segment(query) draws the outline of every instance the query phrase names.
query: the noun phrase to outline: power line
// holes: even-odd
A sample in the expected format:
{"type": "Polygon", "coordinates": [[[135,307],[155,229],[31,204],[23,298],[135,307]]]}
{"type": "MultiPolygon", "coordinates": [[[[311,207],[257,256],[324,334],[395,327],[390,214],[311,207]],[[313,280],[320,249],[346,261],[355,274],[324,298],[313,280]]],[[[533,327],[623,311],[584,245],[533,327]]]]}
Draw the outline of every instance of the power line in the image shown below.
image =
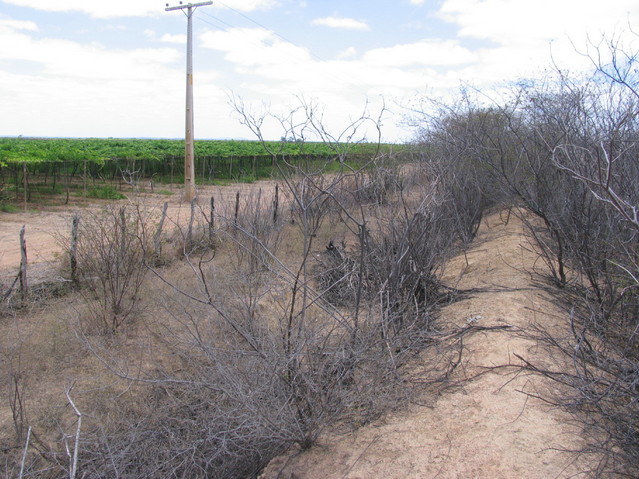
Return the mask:
{"type": "Polygon", "coordinates": [[[228,32],[228,28],[230,28],[236,28],[235,26],[230,24],[219,18],[209,14],[205,12],[201,12],[205,15],[209,17],[226,26],[227,28],[216,25],[200,17],[197,18],[197,21],[204,23],[218,29],[228,32]]]}
{"type": "MultiPolygon", "coordinates": [[[[321,57],[313,52],[308,48],[300,45],[280,34],[273,29],[266,26],[243,13],[218,0],[215,4],[219,4],[228,9],[267,32],[272,34],[285,42],[290,44],[298,48],[306,50],[312,58],[322,63],[327,63],[330,61],[321,57]]],[[[322,69],[322,75],[329,79],[335,80],[339,82],[353,86],[358,86],[358,83],[351,79],[345,76],[337,75],[333,72],[329,73],[322,69]]],[[[225,25],[229,28],[239,28],[204,11],[203,14],[225,25]]],[[[201,21],[228,33],[228,29],[213,25],[200,17],[197,21],[201,21]]],[[[251,42],[257,46],[262,46],[262,44],[257,42],[251,42]]],[[[301,65],[301,62],[293,59],[294,62],[301,65]]],[[[286,57],[287,62],[291,60],[291,58],[286,57]]]]}
{"type": "MultiPolygon", "coordinates": [[[[218,1],[219,4],[232,11],[254,24],[263,29],[273,33],[274,35],[287,42],[297,47],[303,48],[302,47],[278,33],[274,30],[263,25],[255,20],[251,18],[247,15],[227,5],[220,1],[218,1]]],[[[323,62],[326,61],[309,50],[310,54],[315,58],[323,62]]]]}

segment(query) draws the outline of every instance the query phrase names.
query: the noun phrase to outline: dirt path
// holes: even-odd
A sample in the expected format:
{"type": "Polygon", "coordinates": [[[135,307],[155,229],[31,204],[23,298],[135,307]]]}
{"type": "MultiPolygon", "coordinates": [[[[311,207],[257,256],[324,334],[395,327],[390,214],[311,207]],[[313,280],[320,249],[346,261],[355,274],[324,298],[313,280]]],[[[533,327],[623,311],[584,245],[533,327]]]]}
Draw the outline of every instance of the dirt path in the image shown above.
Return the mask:
{"type": "MultiPolygon", "coordinates": [[[[319,478],[370,479],[439,478],[480,479],[518,478],[535,479],[580,477],[585,464],[579,464],[574,455],[558,450],[579,447],[578,431],[570,427],[565,414],[521,392],[539,392],[550,386],[541,378],[530,374],[513,375],[514,368],[492,369],[455,390],[443,392],[432,407],[413,406],[348,435],[325,437],[318,446],[302,454],[278,458],[272,462],[263,478],[319,478]]],[[[480,332],[467,337],[464,367],[456,371],[457,379],[472,377],[484,367],[520,362],[515,353],[533,362],[547,364],[552,360],[534,341],[520,335],[535,322],[554,328],[561,328],[558,318],[561,314],[543,291],[533,287],[528,272],[535,260],[523,236],[521,223],[512,217],[506,226],[497,214],[484,221],[477,241],[468,253],[468,267],[463,256],[454,260],[448,269],[447,280],[452,282],[461,275],[459,288],[483,288],[487,290],[448,306],[442,313],[442,321],[462,326],[470,321],[481,326],[512,325],[508,330],[480,332]]]]}

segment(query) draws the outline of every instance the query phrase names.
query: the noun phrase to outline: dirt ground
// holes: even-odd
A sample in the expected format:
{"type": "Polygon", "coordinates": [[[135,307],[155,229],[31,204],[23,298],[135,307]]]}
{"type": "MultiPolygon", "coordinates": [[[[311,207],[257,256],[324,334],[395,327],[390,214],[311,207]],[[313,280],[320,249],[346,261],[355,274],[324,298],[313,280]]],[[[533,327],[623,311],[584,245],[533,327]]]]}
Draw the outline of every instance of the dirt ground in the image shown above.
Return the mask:
{"type": "MultiPolygon", "coordinates": [[[[24,224],[30,275],[35,281],[60,275],[51,269],[57,268],[58,261],[63,253],[59,238],[70,236],[72,216],[103,207],[110,202],[101,200],[87,201],[81,198],[74,198],[67,206],[51,206],[36,209],[37,205],[29,204],[26,212],[0,213],[0,285],[10,284],[17,274],[21,259],[19,233],[24,224]]],[[[199,198],[198,205],[208,215],[211,195],[215,198],[217,212],[224,211],[228,214],[232,214],[236,194],[240,192],[240,201],[245,201],[249,195],[261,194],[263,204],[270,204],[276,183],[268,180],[253,184],[241,183],[224,186],[204,186],[199,188],[198,194],[199,198]]],[[[173,195],[126,192],[128,200],[119,200],[117,204],[143,204],[147,209],[154,208],[161,212],[164,202],[169,202],[168,216],[171,222],[181,225],[186,225],[190,216],[190,205],[181,200],[181,189],[175,189],[173,195]]]]}
{"type": "MultiPolygon", "coordinates": [[[[509,326],[505,329],[477,332],[466,337],[463,364],[456,370],[454,380],[460,380],[459,386],[445,391],[437,397],[416,398],[414,404],[349,434],[325,434],[317,446],[302,453],[294,451],[273,461],[262,475],[263,479],[339,478],[350,479],[449,478],[470,479],[524,478],[528,479],[586,477],[581,471],[588,468],[587,459],[564,451],[581,447],[579,432],[570,422],[566,414],[529,395],[546,392],[550,386],[539,376],[521,373],[516,367],[488,368],[520,364],[517,354],[536,364],[547,365],[556,361],[538,344],[524,335],[535,323],[559,332],[563,327],[563,314],[543,290],[535,286],[529,272],[536,259],[524,237],[521,223],[512,216],[507,224],[499,214],[487,218],[482,225],[478,238],[467,252],[467,261],[463,254],[451,262],[445,276],[447,283],[464,289],[477,288],[477,292],[444,308],[441,321],[448,325],[509,326]]],[[[22,213],[0,213],[0,285],[15,276],[20,262],[19,229],[25,224],[30,266],[34,269],[51,267],[62,252],[55,236],[67,233],[74,212],[99,207],[99,202],[83,206],[22,213]]],[[[203,190],[199,194],[208,203],[211,194],[231,205],[238,190],[243,195],[263,189],[269,202],[274,184],[257,185],[241,185],[203,190]]],[[[190,211],[176,192],[173,196],[144,195],[134,199],[159,208],[167,200],[170,205],[169,216],[178,223],[186,220],[190,211]]]]}
{"type": "Polygon", "coordinates": [[[588,459],[563,451],[580,447],[579,431],[570,422],[566,414],[529,395],[547,392],[550,385],[537,375],[516,373],[517,368],[486,369],[497,365],[521,364],[515,353],[538,365],[548,365],[556,361],[533,340],[524,336],[534,323],[556,330],[562,329],[561,313],[544,291],[533,286],[529,272],[536,259],[523,235],[522,224],[513,216],[506,225],[499,214],[485,219],[476,241],[467,253],[468,265],[463,255],[451,262],[446,275],[447,281],[461,288],[481,288],[470,297],[446,307],[442,314],[442,321],[453,325],[506,326],[510,328],[475,333],[467,337],[464,364],[456,372],[456,379],[467,379],[482,374],[454,389],[443,392],[434,402],[429,398],[416,398],[416,404],[421,399],[430,406],[413,405],[347,435],[325,435],[318,446],[302,453],[295,452],[272,461],[262,478],[391,479],[419,478],[460,479],[535,479],[584,477],[588,459]]]}

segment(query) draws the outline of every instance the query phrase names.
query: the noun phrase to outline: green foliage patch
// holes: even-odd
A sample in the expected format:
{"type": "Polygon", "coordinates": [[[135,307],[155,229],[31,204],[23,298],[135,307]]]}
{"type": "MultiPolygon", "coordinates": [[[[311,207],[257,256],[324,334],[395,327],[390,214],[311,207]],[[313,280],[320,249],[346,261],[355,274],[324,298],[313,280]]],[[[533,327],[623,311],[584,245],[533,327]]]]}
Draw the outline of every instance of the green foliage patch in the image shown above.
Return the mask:
{"type": "Polygon", "coordinates": [[[101,199],[108,199],[112,200],[127,199],[126,195],[119,192],[113,187],[109,185],[94,187],[87,191],[87,197],[101,199]]]}
{"type": "Polygon", "coordinates": [[[18,207],[10,203],[2,202],[0,202],[0,212],[11,213],[15,213],[21,211],[18,207]]]}

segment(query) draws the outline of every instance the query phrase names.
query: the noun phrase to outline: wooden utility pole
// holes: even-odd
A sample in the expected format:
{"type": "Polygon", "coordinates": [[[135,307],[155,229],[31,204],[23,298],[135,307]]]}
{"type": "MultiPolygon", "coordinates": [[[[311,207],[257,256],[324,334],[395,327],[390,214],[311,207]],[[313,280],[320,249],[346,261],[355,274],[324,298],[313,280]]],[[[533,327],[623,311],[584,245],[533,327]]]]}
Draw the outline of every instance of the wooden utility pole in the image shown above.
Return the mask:
{"type": "Polygon", "coordinates": [[[179,6],[169,7],[167,3],[165,11],[186,10],[187,22],[187,48],[186,81],[186,114],[185,137],[185,164],[184,173],[185,187],[184,200],[190,202],[195,198],[195,170],[194,163],[193,100],[193,72],[192,49],[192,14],[197,7],[211,5],[213,1],[208,1],[183,5],[181,1],[179,6]]]}

